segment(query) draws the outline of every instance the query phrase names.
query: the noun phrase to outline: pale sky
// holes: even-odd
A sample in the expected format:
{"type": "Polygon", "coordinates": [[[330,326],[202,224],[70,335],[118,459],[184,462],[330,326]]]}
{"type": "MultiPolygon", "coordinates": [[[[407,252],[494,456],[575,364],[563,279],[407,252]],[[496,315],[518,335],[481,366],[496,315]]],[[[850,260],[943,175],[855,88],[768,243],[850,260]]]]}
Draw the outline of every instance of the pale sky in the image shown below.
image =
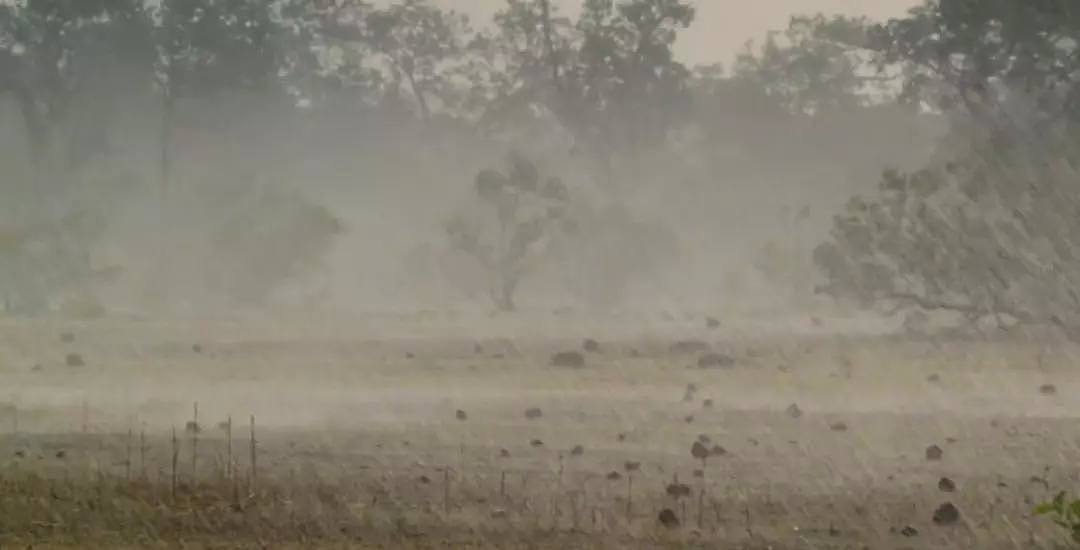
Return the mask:
{"type": "MultiPolygon", "coordinates": [[[[741,49],[747,40],[762,38],[768,30],[785,28],[791,15],[821,12],[832,14],[864,15],[876,18],[884,18],[901,15],[912,6],[918,4],[920,0],[696,0],[698,15],[693,27],[679,36],[678,52],[683,61],[692,65],[721,61],[727,64],[735,53],[741,49]]],[[[442,5],[470,14],[478,23],[490,21],[491,14],[504,4],[504,0],[439,0],[442,5]]],[[[582,0],[552,0],[564,9],[564,13],[575,13],[582,0]]]]}

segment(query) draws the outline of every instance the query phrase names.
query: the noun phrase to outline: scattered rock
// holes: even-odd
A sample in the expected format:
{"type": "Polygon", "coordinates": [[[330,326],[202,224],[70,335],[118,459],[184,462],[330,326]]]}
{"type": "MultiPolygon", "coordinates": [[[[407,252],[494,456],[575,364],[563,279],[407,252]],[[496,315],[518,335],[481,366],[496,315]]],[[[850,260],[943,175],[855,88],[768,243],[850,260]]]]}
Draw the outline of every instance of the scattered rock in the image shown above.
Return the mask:
{"type": "Polygon", "coordinates": [[[55,454],[55,458],[60,459],[62,459],[61,460],[66,458],[66,451],[62,450],[58,450],[55,454]]]}
{"type": "Polygon", "coordinates": [[[710,455],[709,449],[700,441],[695,441],[692,446],[691,451],[691,455],[695,458],[699,460],[707,459],[710,455]]]}
{"type": "Polygon", "coordinates": [[[581,456],[584,454],[585,450],[583,446],[579,444],[573,447],[570,452],[571,456],[581,456]]]}
{"type": "Polygon", "coordinates": [[[544,445],[543,441],[539,439],[534,439],[530,441],[530,445],[535,448],[543,447],[544,445]]]}
{"type": "Polygon", "coordinates": [[[698,361],[698,367],[702,369],[725,369],[734,367],[736,363],[735,359],[729,355],[717,353],[709,353],[700,357],[698,361]]]}
{"type": "Polygon", "coordinates": [[[670,529],[678,528],[680,526],[680,522],[674,511],[665,507],[659,514],[658,519],[661,525],[670,529]]]}
{"type": "Polygon", "coordinates": [[[421,484],[428,484],[431,482],[430,478],[425,475],[421,475],[418,479],[417,481],[421,484]]]}
{"type": "Polygon", "coordinates": [[[951,493],[956,491],[957,487],[954,481],[947,477],[942,477],[938,483],[938,487],[940,491],[945,492],[951,493]]]}
{"type": "Polygon", "coordinates": [[[946,439],[946,443],[949,444],[954,444],[958,442],[958,439],[955,437],[947,437],[946,439]]]}
{"type": "Polygon", "coordinates": [[[912,526],[908,525],[901,529],[900,534],[904,536],[909,538],[913,537],[918,536],[919,533],[917,529],[912,526]]]}
{"type": "Polygon", "coordinates": [[[193,344],[192,347],[192,351],[197,354],[201,354],[203,351],[203,347],[199,344],[193,344]]]}
{"type": "Polygon", "coordinates": [[[558,353],[552,356],[551,361],[552,366],[566,368],[584,368],[585,364],[585,358],[582,353],[575,351],[568,351],[558,353]]]}
{"type": "Polygon", "coordinates": [[[637,358],[641,356],[641,354],[639,350],[635,349],[631,349],[629,352],[630,357],[635,358],[637,358]]]}
{"type": "Polygon", "coordinates": [[[69,344],[75,342],[75,335],[69,332],[65,332],[60,334],[60,339],[62,343],[69,344]]]}
{"type": "Polygon", "coordinates": [[[934,524],[942,526],[955,524],[960,518],[960,511],[955,505],[950,502],[946,502],[937,508],[932,516],[932,520],[934,524]]]}
{"type": "Polygon", "coordinates": [[[415,355],[414,354],[410,352],[406,352],[405,355],[406,359],[414,359],[415,357],[415,355]]]}
{"type": "Polygon", "coordinates": [[[714,445],[710,450],[710,456],[723,456],[727,454],[727,452],[725,448],[719,445],[714,445]]]}
{"type": "Polygon", "coordinates": [[[689,485],[678,483],[668,484],[666,488],[666,494],[669,496],[677,499],[682,498],[689,497],[691,493],[691,489],[689,485]]]}
{"type": "Polygon", "coordinates": [[[500,451],[500,457],[503,458],[508,458],[512,455],[508,449],[502,448],[500,451]]]}
{"type": "Polygon", "coordinates": [[[693,470],[693,477],[699,479],[704,478],[705,474],[704,470],[700,469],[697,469],[693,470]]]}
{"type": "Polygon", "coordinates": [[[541,409],[537,407],[533,407],[525,410],[524,415],[526,419],[533,420],[541,418],[543,414],[541,409]]]}
{"type": "Polygon", "coordinates": [[[708,409],[710,409],[714,407],[714,403],[713,399],[709,398],[711,399],[705,399],[702,404],[703,408],[708,409]]]}
{"type": "Polygon", "coordinates": [[[801,409],[798,405],[793,403],[786,410],[787,415],[795,419],[799,418],[803,415],[803,411],[801,409]]]}
{"type": "Polygon", "coordinates": [[[624,463],[624,468],[629,472],[638,471],[640,468],[640,462],[628,461],[624,463]]]}
{"type": "Polygon", "coordinates": [[[24,458],[26,453],[22,450],[16,450],[13,455],[17,458],[24,458]]]}
{"type": "Polygon", "coordinates": [[[600,353],[600,347],[599,343],[595,339],[588,338],[583,341],[582,349],[588,353],[600,353]]]}
{"type": "Polygon", "coordinates": [[[617,471],[613,470],[606,475],[605,478],[610,481],[617,481],[621,479],[622,475],[617,471]]]}
{"type": "Polygon", "coordinates": [[[721,324],[719,320],[711,317],[707,317],[706,320],[706,328],[714,330],[720,328],[721,324]]]}
{"type": "Polygon", "coordinates": [[[925,455],[926,460],[931,461],[938,461],[942,459],[944,453],[941,447],[937,445],[932,445],[926,448],[925,455]]]}
{"type": "Polygon", "coordinates": [[[477,355],[483,354],[484,349],[481,343],[477,342],[475,342],[473,348],[473,353],[477,355]]]}
{"type": "Polygon", "coordinates": [[[456,416],[457,420],[462,421],[468,420],[467,419],[467,413],[463,410],[457,410],[456,412],[456,416]]]}
{"type": "Polygon", "coordinates": [[[669,349],[672,354],[681,354],[686,355],[690,354],[703,353],[708,351],[710,347],[706,342],[698,340],[681,340],[672,344],[669,349]]]}
{"type": "Polygon", "coordinates": [[[619,433],[617,436],[617,441],[620,442],[625,442],[627,438],[627,434],[625,433],[619,433]]]}
{"type": "Polygon", "coordinates": [[[693,415],[687,415],[684,419],[684,421],[688,424],[693,423],[695,418],[694,417],[693,415]]]}
{"type": "Polygon", "coordinates": [[[82,367],[86,365],[84,358],[80,354],[74,353],[70,353],[65,357],[65,362],[68,367],[82,367]]]}
{"type": "Polygon", "coordinates": [[[831,423],[829,427],[831,431],[838,432],[845,432],[849,429],[845,422],[841,421],[837,421],[832,423],[831,423]]]}
{"type": "Polygon", "coordinates": [[[697,441],[704,445],[707,445],[711,443],[711,438],[705,434],[699,434],[697,438],[697,441]]]}
{"type": "Polygon", "coordinates": [[[942,380],[939,374],[933,373],[935,374],[931,374],[927,377],[927,381],[931,383],[938,383],[942,380]]]}
{"type": "Polygon", "coordinates": [[[1039,387],[1039,391],[1041,395],[1048,396],[1057,394],[1057,387],[1053,384],[1045,384],[1039,387]]]}
{"type": "Polygon", "coordinates": [[[695,385],[691,383],[692,384],[688,384],[688,385],[684,394],[683,401],[689,403],[687,402],[692,402],[695,398],[697,389],[695,385]]]}
{"type": "Polygon", "coordinates": [[[31,371],[34,372],[39,372],[43,370],[43,366],[40,364],[36,364],[32,366],[31,371]]]}

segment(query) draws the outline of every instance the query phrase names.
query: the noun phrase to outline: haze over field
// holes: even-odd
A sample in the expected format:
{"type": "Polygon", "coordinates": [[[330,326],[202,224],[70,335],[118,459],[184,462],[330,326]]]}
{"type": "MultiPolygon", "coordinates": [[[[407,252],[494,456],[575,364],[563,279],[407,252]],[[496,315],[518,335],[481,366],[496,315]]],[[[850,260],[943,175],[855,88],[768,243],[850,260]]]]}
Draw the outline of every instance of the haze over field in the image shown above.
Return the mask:
{"type": "Polygon", "coordinates": [[[0,0],[0,547],[431,548],[883,548],[1060,550],[1080,540],[1080,502],[1072,502],[1080,456],[1080,372],[1080,11],[1073,0],[758,0],[0,0]]]}

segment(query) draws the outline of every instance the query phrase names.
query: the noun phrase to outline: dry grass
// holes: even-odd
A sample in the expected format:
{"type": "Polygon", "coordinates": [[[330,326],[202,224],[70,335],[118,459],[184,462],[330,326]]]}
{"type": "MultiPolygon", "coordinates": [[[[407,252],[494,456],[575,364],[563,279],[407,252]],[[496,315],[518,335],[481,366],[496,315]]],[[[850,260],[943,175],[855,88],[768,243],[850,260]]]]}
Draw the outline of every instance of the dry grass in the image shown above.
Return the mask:
{"type": "Polygon", "coordinates": [[[972,548],[1054,548],[1064,540],[1046,520],[1030,515],[1035,503],[1077,483],[1080,432],[1070,400],[1078,383],[1067,346],[1023,342],[918,342],[873,338],[705,338],[711,348],[736,358],[734,368],[699,369],[696,354],[672,354],[669,335],[607,337],[581,370],[550,366],[551,353],[571,349],[590,333],[515,340],[436,338],[349,340],[338,335],[282,334],[280,326],[260,332],[245,324],[101,324],[75,326],[10,325],[0,338],[0,353],[9,369],[0,373],[9,406],[0,412],[0,546],[132,547],[190,545],[213,547],[471,547],[972,548]],[[934,524],[934,511],[948,501],[962,512],[954,525],[934,524]],[[724,447],[722,457],[691,453],[695,440],[724,447]],[[247,414],[256,414],[257,450],[251,454],[247,414]],[[681,525],[669,528],[657,520],[663,509],[673,510],[681,525]],[[85,367],[64,366],[67,353],[83,354],[85,367]],[[927,461],[925,451],[934,444],[943,450],[940,460],[927,461]],[[954,482],[955,492],[940,489],[942,477],[954,482]],[[524,411],[535,406],[544,414],[529,419],[524,411]],[[785,411],[794,403],[803,413],[796,418],[785,411]],[[1057,394],[1039,391],[1052,382],[1057,394]]]}

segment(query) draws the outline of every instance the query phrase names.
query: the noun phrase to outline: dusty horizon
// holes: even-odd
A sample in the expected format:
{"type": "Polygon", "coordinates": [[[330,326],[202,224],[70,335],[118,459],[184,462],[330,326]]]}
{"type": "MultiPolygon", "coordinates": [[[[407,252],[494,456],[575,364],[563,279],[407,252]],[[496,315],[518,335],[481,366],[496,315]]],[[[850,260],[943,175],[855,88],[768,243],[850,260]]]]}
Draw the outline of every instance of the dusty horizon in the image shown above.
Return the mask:
{"type": "MultiPolygon", "coordinates": [[[[792,15],[810,13],[861,15],[873,18],[886,18],[898,16],[919,3],[915,0],[774,0],[752,4],[730,0],[696,0],[697,18],[692,27],[680,34],[677,46],[678,54],[684,62],[692,66],[719,62],[728,65],[732,58],[750,40],[760,40],[768,31],[783,29],[792,15]]],[[[443,5],[469,14],[476,21],[487,22],[505,0],[439,0],[443,5]]],[[[580,4],[579,0],[553,0],[562,9],[572,13],[580,4]]]]}

